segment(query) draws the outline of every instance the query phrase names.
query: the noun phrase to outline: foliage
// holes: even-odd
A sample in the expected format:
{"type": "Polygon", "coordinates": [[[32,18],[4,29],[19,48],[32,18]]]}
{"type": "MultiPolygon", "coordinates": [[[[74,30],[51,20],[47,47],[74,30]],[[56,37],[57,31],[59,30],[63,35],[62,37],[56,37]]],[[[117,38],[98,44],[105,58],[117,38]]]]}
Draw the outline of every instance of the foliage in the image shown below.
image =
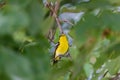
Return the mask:
{"type": "MultiPolygon", "coordinates": [[[[60,0],[60,9],[58,14],[62,21],[63,17],[75,25],[72,26],[62,22],[63,29],[69,32],[69,36],[72,36],[73,43],[69,50],[72,57],[72,61],[68,58],[62,58],[56,65],[52,66],[51,63],[51,55],[49,51],[50,47],[50,43],[46,36],[50,28],[54,26],[57,26],[54,19],[48,15],[49,11],[44,5],[45,0],[0,0],[0,80],[50,80],[48,79],[55,80],[105,80],[112,79],[112,76],[116,76],[117,73],[120,73],[120,63],[119,65],[120,59],[120,22],[119,24],[120,18],[120,0],[60,0]],[[2,5],[4,1],[6,5],[2,5]],[[81,11],[82,15],[80,16],[81,11]],[[66,13],[67,15],[63,14],[66,13]]],[[[56,32],[55,39],[58,40],[59,30],[56,32]]],[[[50,2],[54,2],[57,0],[47,0],[50,2]]]]}

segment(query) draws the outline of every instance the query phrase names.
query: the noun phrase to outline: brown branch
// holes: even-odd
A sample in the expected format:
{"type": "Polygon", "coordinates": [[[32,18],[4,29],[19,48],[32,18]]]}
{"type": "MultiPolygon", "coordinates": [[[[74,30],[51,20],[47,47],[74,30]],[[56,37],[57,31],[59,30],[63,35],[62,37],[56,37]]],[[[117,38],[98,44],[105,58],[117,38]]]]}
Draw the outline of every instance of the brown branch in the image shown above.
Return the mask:
{"type": "Polygon", "coordinates": [[[60,21],[58,17],[55,17],[57,23],[60,30],[61,35],[63,33],[64,33],[60,23],[60,21]]]}
{"type": "Polygon", "coordinates": [[[52,29],[50,29],[48,34],[47,37],[51,43],[52,42],[55,43],[53,40],[54,40],[54,37],[56,30],[52,29]]]}
{"type": "MultiPolygon", "coordinates": [[[[60,21],[57,15],[57,11],[55,10],[59,10],[57,8],[59,7],[55,7],[55,9],[50,3],[46,2],[46,7],[48,7],[51,11],[53,14],[53,16],[55,19],[59,28],[61,34],[64,33],[62,27],[60,23],[60,21]]],[[[57,5],[58,5],[58,4],[57,3],[57,5]]]]}
{"type": "Polygon", "coordinates": [[[57,0],[55,4],[54,11],[55,9],[56,14],[57,14],[60,6],[60,2],[61,1],[57,0]]]}
{"type": "Polygon", "coordinates": [[[65,19],[63,20],[62,21],[67,23],[73,26],[74,24],[68,20],[65,19]]]}

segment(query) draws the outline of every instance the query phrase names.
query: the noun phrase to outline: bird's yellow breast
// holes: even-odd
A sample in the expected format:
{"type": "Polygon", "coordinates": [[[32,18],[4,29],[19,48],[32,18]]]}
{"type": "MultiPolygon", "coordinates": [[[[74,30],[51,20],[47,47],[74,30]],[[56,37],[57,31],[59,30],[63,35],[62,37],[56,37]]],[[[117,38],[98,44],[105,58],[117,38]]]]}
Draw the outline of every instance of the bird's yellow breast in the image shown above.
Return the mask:
{"type": "Polygon", "coordinates": [[[67,50],[68,51],[69,46],[68,41],[66,35],[61,35],[59,40],[59,44],[57,48],[55,54],[56,52],[55,57],[57,57],[58,55],[62,55],[66,54],[67,50]]]}

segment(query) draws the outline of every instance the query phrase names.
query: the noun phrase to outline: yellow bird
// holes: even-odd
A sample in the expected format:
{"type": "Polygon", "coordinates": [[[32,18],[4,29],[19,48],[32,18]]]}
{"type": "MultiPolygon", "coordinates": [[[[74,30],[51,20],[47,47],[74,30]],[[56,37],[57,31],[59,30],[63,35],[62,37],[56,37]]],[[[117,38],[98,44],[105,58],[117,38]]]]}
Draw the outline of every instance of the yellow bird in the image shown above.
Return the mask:
{"type": "Polygon", "coordinates": [[[66,35],[65,34],[61,34],[59,40],[59,41],[56,47],[53,58],[53,64],[57,63],[61,58],[62,57],[66,55],[67,55],[67,54],[69,47],[69,43],[66,35]]]}

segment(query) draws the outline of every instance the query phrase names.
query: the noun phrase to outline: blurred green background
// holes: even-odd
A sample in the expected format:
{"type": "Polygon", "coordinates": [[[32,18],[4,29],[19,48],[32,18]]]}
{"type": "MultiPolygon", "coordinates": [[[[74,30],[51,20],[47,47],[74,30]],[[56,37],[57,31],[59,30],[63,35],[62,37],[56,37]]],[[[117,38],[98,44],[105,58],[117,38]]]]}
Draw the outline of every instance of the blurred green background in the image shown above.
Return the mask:
{"type": "MultiPolygon", "coordinates": [[[[60,9],[58,14],[61,15],[61,19],[65,18],[74,23],[73,27],[67,24],[62,23],[63,29],[68,31],[72,39],[72,45],[69,50],[72,57],[72,62],[67,58],[63,58],[57,65],[53,66],[51,64],[51,55],[49,51],[50,47],[50,43],[46,37],[50,28],[55,26],[55,22],[52,17],[48,16],[49,10],[43,6],[46,0],[0,0],[0,80],[50,80],[48,79],[55,80],[106,80],[113,79],[117,78],[117,73],[120,73],[120,16],[120,0],[60,0],[60,9]],[[81,17],[79,14],[82,13],[81,17]]],[[[48,0],[50,2],[54,2],[57,0],[48,0]]],[[[58,38],[58,35],[55,35],[55,38],[58,38]]]]}

